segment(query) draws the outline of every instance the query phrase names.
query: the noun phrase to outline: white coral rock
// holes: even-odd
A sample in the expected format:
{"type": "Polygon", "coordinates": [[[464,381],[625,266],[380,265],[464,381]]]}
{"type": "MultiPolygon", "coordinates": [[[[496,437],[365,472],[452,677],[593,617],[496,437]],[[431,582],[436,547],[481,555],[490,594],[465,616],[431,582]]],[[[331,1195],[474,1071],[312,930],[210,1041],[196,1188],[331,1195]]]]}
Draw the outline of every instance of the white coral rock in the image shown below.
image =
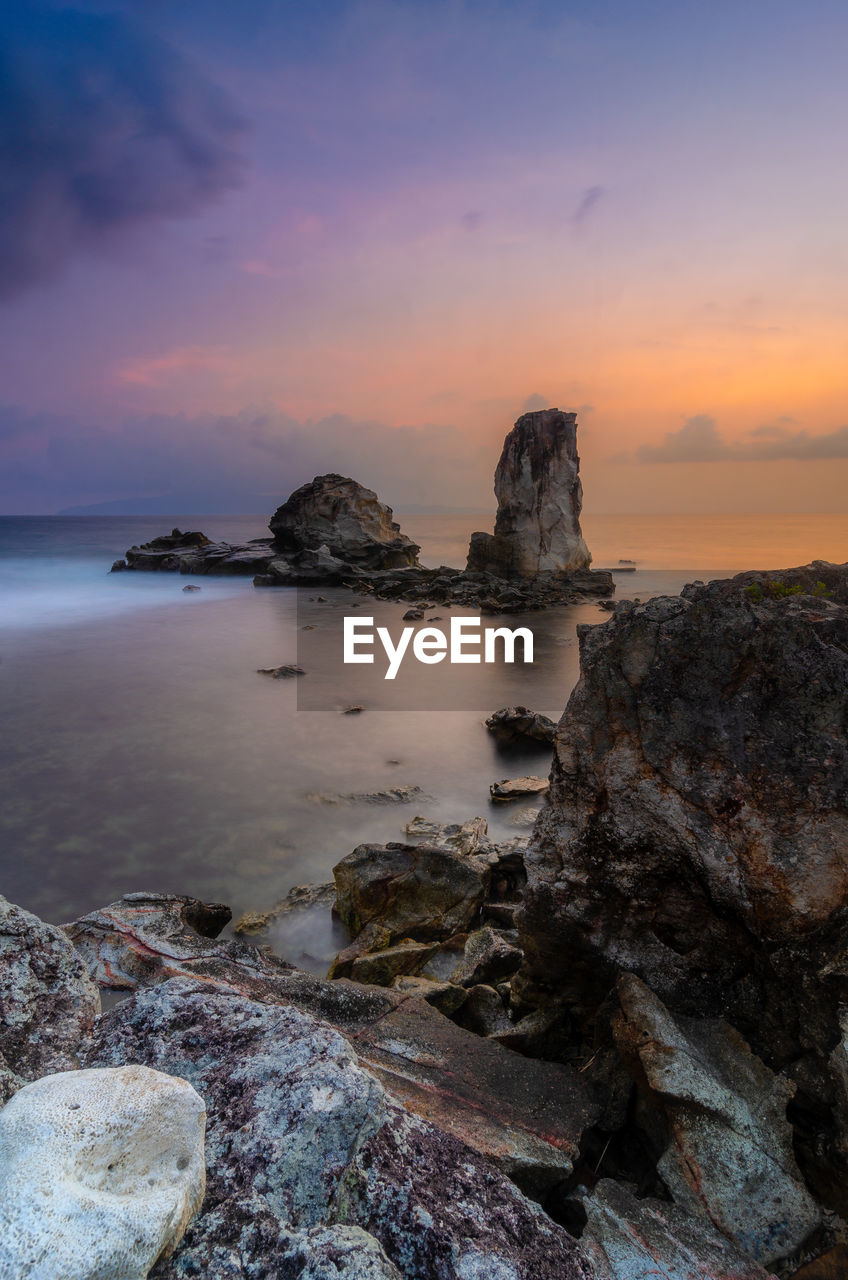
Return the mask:
{"type": "Polygon", "coordinates": [[[202,1202],[205,1189],[204,1139],[206,1110],[202,1099],[186,1081],[142,1066],[131,1066],[64,1072],[42,1078],[20,1090],[0,1113],[0,1280],[144,1280],[157,1258],[173,1251],[202,1202]]]}

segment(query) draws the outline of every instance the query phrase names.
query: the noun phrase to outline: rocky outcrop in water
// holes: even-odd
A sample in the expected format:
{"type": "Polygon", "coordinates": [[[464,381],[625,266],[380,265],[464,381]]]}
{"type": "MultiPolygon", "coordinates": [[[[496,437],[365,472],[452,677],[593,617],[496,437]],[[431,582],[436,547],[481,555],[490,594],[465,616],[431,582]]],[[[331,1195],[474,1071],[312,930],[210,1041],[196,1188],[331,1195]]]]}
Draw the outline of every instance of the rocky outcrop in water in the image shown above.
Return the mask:
{"type": "MultiPolygon", "coordinates": [[[[275,552],[297,566],[304,554],[325,552],[337,560],[342,568],[353,566],[373,570],[417,567],[419,547],[401,532],[400,526],[394,521],[391,509],[379,501],[376,494],[352,479],[333,473],[315,478],[295,491],[276,511],[269,522],[275,552]]],[[[275,572],[273,561],[269,571],[275,572]]]]}
{"type": "Polygon", "coordinates": [[[124,559],[114,561],[111,572],[130,570],[206,575],[252,576],[256,587],[341,585],[378,598],[411,601],[424,608],[428,604],[456,605],[476,608],[485,613],[515,613],[575,602],[585,596],[608,595],[614,588],[611,574],[586,572],[588,557],[567,571],[507,580],[496,564],[464,572],[444,566],[429,570],[418,564],[419,547],[408,538],[393,519],[391,509],[379,501],[376,494],[354,480],[334,473],[320,476],[295,491],[276,511],[269,522],[272,537],[241,544],[214,542],[200,532],[183,532],[179,529],[128,550],[124,559]]]}
{"type": "Polygon", "coordinates": [[[580,529],[582,496],[576,438],[576,414],[550,409],[523,414],[507,436],[495,474],[495,492],[498,502],[494,534],[473,533],[468,554],[468,570],[491,572],[502,578],[533,578],[541,574],[567,574],[587,569],[592,560],[580,529]]]}

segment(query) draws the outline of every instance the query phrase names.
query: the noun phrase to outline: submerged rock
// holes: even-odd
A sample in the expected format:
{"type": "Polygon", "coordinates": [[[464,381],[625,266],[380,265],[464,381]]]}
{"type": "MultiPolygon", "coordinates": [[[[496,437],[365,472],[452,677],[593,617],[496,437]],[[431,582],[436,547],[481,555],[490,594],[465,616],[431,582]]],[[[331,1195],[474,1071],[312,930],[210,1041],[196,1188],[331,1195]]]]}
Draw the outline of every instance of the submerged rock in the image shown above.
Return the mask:
{"type": "Polygon", "coordinates": [[[0,1105],[21,1085],[48,1073],[77,1068],[81,1049],[93,1028],[96,1016],[100,1013],[100,995],[82,960],[62,930],[43,921],[0,897],[0,1105]]]}
{"type": "Polygon", "coordinates": [[[495,493],[499,501],[494,534],[473,533],[468,556],[468,570],[491,571],[501,578],[532,577],[546,573],[559,574],[588,569],[591,559],[579,525],[582,497],[576,439],[576,414],[550,409],[523,414],[506,438],[495,475],[495,493]]]}
{"type": "MultiPolygon", "coordinates": [[[[157,1069],[181,1074],[206,1099],[207,1113],[207,1201],[174,1255],[156,1267],[157,1280],[204,1276],[205,1280],[245,1280],[262,1275],[293,1274],[291,1259],[299,1248],[315,1257],[324,1231],[359,1228],[366,1238],[347,1238],[351,1280],[361,1274],[354,1269],[358,1243],[375,1279],[390,1276],[383,1255],[405,1280],[466,1280],[475,1276],[508,1276],[515,1280],[592,1280],[578,1244],[473,1151],[425,1120],[407,1113],[363,1066],[340,1034],[293,1008],[255,1002],[203,983],[175,979],[122,1002],[100,1021],[90,1061],[103,1066],[133,1058],[157,1069]]],[[[311,1261],[315,1277],[333,1274],[311,1261]]],[[[431,1017],[452,1026],[430,1009],[431,1017]]]]}
{"type": "Polygon", "coordinates": [[[203,1200],[205,1181],[204,1144],[205,1110],[203,1100],[186,1081],[143,1066],[122,1064],[105,1069],[63,1072],[45,1077],[21,1089],[0,1113],[0,1279],[9,1280],[144,1280],[157,1259],[173,1252],[203,1200]]]}
{"type": "Polygon", "coordinates": [[[712,1223],[741,1249],[766,1265],[794,1253],[821,1222],[821,1212],[803,1182],[795,1159],[786,1108],[795,1087],[766,1068],[735,1030],[723,1021],[673,1017],[655,995],[633,974],[620,977],[617,989],[622,1008],[614,1032],[622,1056],[649,1091],[644,1103],[644,1125],[660,1123],[654,1136],[663,1147],[656,1166],[676,1203],[712,1223]]]}
{"type": "Polygon", "coordinates": [[[269,524],[276,551],[288,560],[303,564],[303,553],[325,552],[343,565],[371,569],[389,569],[416,566],[419,547],[401,532],[400,526],[393,521],[391,509],[378,500],[376,493],[351,479],[332,473],[315,478],[295,491],[270,519],[269,524]]]}
{"type": "Polygon", "coordinates": [[[556,730],[555,722],[541,714],[519,705],[503,708],[493,713],[485,722],[486,727],[501,741],[528,740],[553,746],[556,730]]]}

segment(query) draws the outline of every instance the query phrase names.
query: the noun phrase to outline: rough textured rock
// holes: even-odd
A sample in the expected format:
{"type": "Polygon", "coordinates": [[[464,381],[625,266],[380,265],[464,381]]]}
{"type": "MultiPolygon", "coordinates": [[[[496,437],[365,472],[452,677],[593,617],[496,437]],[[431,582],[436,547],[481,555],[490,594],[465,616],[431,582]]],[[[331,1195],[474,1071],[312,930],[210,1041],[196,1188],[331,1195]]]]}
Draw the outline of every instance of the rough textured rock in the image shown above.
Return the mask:
{"type": "MultiPolygon", "coordinates": [[[[812,1046],[836,1043],[834,1010],[845,984],[843,920],[848,902],[848,607],[808,595],[759,601],[748,593],[744,578],[686,587],[682,598],[658,598],[640,606],[621,604],[605,624],[580,628],[581,675],[559,727],[548,804],[541,812],[526,860],[529,880],[518,921],[528,965],[523,977],[525,994],[548,992],[589,1010],[602,999],[620,969],[636,971],[674,1010],[729,1016],[761,1053],[782,1066],[812,1046]]],[[[848,581],[848,565],[830,577],[848,581]]]]}
{"type": "Polygon", "coordinates": [[[463,987],[472,987],[479,983],[493,984],[512,975],[520,966],[522,958],[522,952],[512,945],[490,926],[485,926],[470,934],[465,944],[463,957],[451,977],[451,981],[463,987]]]}
{"type": "Polygon", "coordinates": [[[100,1021],[90,1061],[105,1065],[133,1058],[187,1079],[207,1101],[207,1201],[175,1254],[154,1270],[159,1280],[204,1276],[204,1280],[258,1280],[271,1274],[299,1275],[283,1263],[293,1250],[315,1242],[315,1228],[358,1227],[378,1241],[394,1268],[408,1280],[468,1280],[474,1276],[508,1277],[512,1280],[591,1280],[577,1244],[476,1154],[434,1126],[406,1112],[360,1064],[343,1037],[293,1008],[262,1004],[193,981],[174,980],[123,1001],[100,1021]]]}
{"type": "Polygon", "coordinates": [[[657,1166],[676,1203],[711,1222],[747,1253],[766,1265],[786,1257],[799,1248],[821,1221],[821,1213],[803,1182],[795,1160],[786,1107],[795,1090],[793,1085],[769,1071],[732,1027],[721,1021],[673,1017],[659,1000],[635,975],[622,975],[617,986],[622,1009],[614,1032],[622,1056],[647,1089],[645,1123],[651,1127],[651,1107],[658,1108],[662,1116],[661,1141],[666,1141],[657,1166]]]}
{"type": "Polygon", "coordinates": [[[404,975],[415,975],[433,957],[438,948],[436,943],[426,944],[406,939],[397,944],[366,955],[359,956],[352,962],[350,975],[353,980],[363,983],[370,983],[382,986],[390,986],[396,977],[404,975]]]}
{"type": "Polygon", "coordinates": [[[111,571],[128,570],[240,576],[249,576],[265,570],[273,557],[271,539],[257,539],[241,545],[214,542],[201,532],[183,532],[176,528],[169,534],[158,537],[145,544],[131,547],[126,553],[126,561],[116,561],[111,571]]]}
{"type": "Polygon", "coordinates": [[[422,942],[442,940],[467,929],[478,916],[490,882],[490,867],[481,860],[440,846],[391,843],[383,845],[361,845],[334,867],[338,913],[353,942],[339,955],[331,971],[334,976],[347,976],[354,959],[365,952],[383,948],[407,938],[422,942]]]}
{"type": "Polygon", "coordinates": [[[201,937],[186,924],[187,900],[140,894],[126,898],[68,927],[98,982],[112,990],[135,990],[159,984],[171,977],[184,976],[209,990],[222,989],[255,1002],[300,1009],[333,1025],[351,1041],[364,1061],[379,1070],[386,1088],[425,1117],[431,1117],[529,1189],[548,1187],[568,1174],[584,1129],[595,1120],[597,1108],[583,1077],[566,1067],[523,1059],[456,1026],[428,1005],[397,990],[319,979],[245,943],[215,941],[201,937]]]}
{"type": "Polygon", "coordinates": [[[708,1280],[769,1280],[769,1274],[756,1262],[739,1250],[708,1223],[698,1220],[671,1204],[651,1198],[638,1199],[626,1188],[610,1180],[601,1180],[583,1203],[589,1219],[580,1241],[598,1280],[708,1280]]]}
{"type": "Polygon", "coordinates": [[[465,989],[447,981],[437,981],[431,978],[416,976],[400,976],[393,981],[392,988],[405,995],[422,999],[448,1017],[455,1013],[465,1002],[468,994],[465,989]]]}
{"type": "Polygon", "coordinates": [[[80,1047],[90,1034],[100,1007],[99,991],[88,975],[87,969],[61,929],[48,924],[0,897],[0,1104],[17,1088],[45,1074],[78,1067],[80,1047]]]}
{"type": "Polygon", "coordinates": [[[524,799],[543,794],[549,790],[549,779],[536,776],[528,775],[512,779],[504,779],[490,785],[490,797],[495,803],[524,799]]]}
{"type": "Polygon", "coordinates": [[[203,1200],[205,1181],[204,1144],[205,1109],[202,1099],[186,1081],[142,1066],[122,1064],[109,1069],[62,1072],[42,1078],[20,1090],[0,1113],[0,1279],[5,1280],[93,1280],[144,1280],[158,1258],[173,1251],[203,1200]]]}
{"type": "Polygon", "coordinates": [[[296,559],[305,552],[326,551],[345,565],[373,569],[389,569],[416,566],[419,547],[401,532],[399,525],[393,521],[391,509],[380,502],[375,493],[353,480],[337,474],[329,474],[317,477],[295,491],[270,519],[269,524],[276,550],[287,559],[296,559]]]}
{"type": "Polygon", "coordinates": [[[498,504],[494,535],[473,533],[468,556],[468,570],[491,571],[504,578],[533,577],[545,573],[565,573],[586,569],[592,560],[579,527],[582,497],[576,439],[576,414],[551,409],[523,414],[506,438],[495,475],[495,492],[498,504]]]}
{"type": "Polygon", "coordinates": [[[501,741],[528,740],[548,745],[553,745],[556,732],[556,724],[546,716],[520,705],[503,708],[493,713],[485,722],[487,728],[501,741]]]}

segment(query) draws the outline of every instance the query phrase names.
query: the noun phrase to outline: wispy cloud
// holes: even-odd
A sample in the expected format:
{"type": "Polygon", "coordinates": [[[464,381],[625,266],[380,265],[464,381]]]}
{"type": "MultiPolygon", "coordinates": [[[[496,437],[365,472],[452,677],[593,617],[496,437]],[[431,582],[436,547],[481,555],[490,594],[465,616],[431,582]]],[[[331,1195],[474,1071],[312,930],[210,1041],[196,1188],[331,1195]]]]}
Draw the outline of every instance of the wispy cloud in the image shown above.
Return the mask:
{"type": "Polygon", "coordinates": [[[594,185],[586,189],[570,219],[572,226],[579,229],[586,223],[605,195],[607,189],[601,185],[594,185]]]}
{"type": "Polygon", "coordinates": [[[226,371],[237,363],[227,347],[208,347],[192,345],[174,349],[159,356],[145,358],[141,357],[127,361],[118,368],[116,378],[119,383],[139,386],[156,387],[164,385],[176,374],[201,371],[226,371]]]}
{"type": "Polygon", "coordinates": [[[815,436],[799,426],[791,415],[782,416],[775,422],[762,424],[748,432],[739,440],[729,440],[720,433],[716,420],[708,415],[700,414],[687,419],[679,430],[668,433],[659,444],[642,444],[630,455],[623,456],[618,460],[645,463],[679,463],[729,461],[756,461],[848,459],[848,425],[815,436]]]}

